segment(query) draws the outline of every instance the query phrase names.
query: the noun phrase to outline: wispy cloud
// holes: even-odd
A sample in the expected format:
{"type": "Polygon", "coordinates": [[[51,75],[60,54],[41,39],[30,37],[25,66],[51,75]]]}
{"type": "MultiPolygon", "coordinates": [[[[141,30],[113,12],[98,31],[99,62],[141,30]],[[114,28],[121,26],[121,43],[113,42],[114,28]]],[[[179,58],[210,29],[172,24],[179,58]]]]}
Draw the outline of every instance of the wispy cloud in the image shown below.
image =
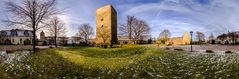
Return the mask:
{"type": "Polygon", "coordinates": [[[238,2],[237,0],[211,0],[206,2],[208,3],[200,3],[200,1],[194,0],[165,0],[158,3],[152,3],[139,5],[130,9],[124,13],[127,15],[134,15],[138,17],[140,17],[146,20],[154,30],[152,32],[153,35],[158,35],[160,31],[164,29],[170,29],[174,36],[177,36],[184,31],[191,31],[189,30],[197,31],[201,31],[210,34],[211,32],[216,33],[221,33],[229,31],[238,31],[239,27],[237,27],[239,19],[238,15],[239,11],[237,7],[239,3],[238,2]],[[156,29],[160,30],[159,31],[159,32],[155,30],[156,29]]]}

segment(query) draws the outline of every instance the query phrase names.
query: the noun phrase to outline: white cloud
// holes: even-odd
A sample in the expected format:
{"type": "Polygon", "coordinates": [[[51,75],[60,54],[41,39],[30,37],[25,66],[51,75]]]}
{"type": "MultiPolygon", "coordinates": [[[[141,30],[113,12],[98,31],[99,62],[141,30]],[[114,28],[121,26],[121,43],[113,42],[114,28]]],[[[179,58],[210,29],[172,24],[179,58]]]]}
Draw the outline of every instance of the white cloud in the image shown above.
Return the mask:
{"type": "Polygon", "coordinates": [[[192,0],[176,0],[178,1],[170,0],[164,0],[163,2],[157,3],[142,4],[132,8],[125,12],[125,14],[132,15],[143,18],[147,21],[154,30],[153,30],[152,34],[158,36],[159,32],[164,29],[168,29],[172,31],[173,35],[175,36],[179,35],[183,33],[183,31],[190,31],[190,30],[203,32],[207,34],[210,34],[211,32],[216,33],[221,33],[229,31],[238,31],[239,29],[238,24],[239,26],[239,9],[238,7],[239,1],[235,0],[211,0],[210,3],[206,4],[201,4],[192,0]],[[155,11],[159,13],[155,14],[154,13],[155,11]],[[163,12],[168,12],[168,14],[167,14],[163,12]],[[167,18],[163,18],[161,17],[166,17],[167,15],[167,18]]]}

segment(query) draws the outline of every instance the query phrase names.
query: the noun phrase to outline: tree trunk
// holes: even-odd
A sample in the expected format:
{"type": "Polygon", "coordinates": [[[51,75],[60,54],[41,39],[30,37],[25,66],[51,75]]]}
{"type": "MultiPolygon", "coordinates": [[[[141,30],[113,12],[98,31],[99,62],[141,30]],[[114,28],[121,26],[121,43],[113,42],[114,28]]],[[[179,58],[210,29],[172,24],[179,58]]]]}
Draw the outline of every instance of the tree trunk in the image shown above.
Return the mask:
{"type": "Polygon", "coordinates": [[[89,36],[85,36],[85,44],[88,45],[88,38],[87,37],[89,36]]]}
{"type": "Polygon", "coordinates": [[[57,49],[57,38],[56,34],[54,38],[55,40],[55,46],[57,49]]]}
{"type": "Polygon", "coordinates": [[[53,26],[55,27],[55,38],[54,36],[55,44],[56,49],[57,47],[57,33],[58,29],[57,31],[57,26],[53,26]]]}
{"type": "MultiPolygon", "coordinates": [[[[33,41],[32,39],[33,43],[33,53],[36,53],[36,30],[37,29],[33,28],[33,41]]],[[[33,25],[34,26],[35,26],[34,22],[33,25]]]]}

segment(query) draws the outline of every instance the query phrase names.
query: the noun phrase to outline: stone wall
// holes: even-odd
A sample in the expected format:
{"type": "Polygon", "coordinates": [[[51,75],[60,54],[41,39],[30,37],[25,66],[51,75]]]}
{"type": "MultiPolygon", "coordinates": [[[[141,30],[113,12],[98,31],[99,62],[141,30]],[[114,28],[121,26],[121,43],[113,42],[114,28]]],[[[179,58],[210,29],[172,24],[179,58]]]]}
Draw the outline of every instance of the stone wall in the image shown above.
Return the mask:
{"type": "Polygon", "coordinates": [[[190,36],[188,32],[184,32],[183,36],[182,37],[178,37],[170,38],[170,40],[166,42],[166,44],[177,45],[186,45],[190,44],[190,36]]]}
{"type": "Polygon", "coordinates": [[[190,36],[188,32],[185,32],[182,39],[184,45],[185,44],[190,44],[191,40],[190,41],[190,36]]]}

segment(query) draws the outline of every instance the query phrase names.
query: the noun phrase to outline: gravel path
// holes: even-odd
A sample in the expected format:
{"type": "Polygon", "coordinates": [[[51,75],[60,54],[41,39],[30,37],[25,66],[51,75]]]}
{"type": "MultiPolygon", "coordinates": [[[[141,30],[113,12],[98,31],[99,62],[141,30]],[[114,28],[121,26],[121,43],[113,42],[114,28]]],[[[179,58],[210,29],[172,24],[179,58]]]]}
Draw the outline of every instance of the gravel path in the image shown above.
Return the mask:
{"type": "MultiPolygon", "coordinates": [[[[225,53],[225,51],[232,51],[238,53],[239,53],[239,45],[233,45],[235,46],[229,45],[193,45],[193,51],[195,51],[195,53],[199,53],[204,52],[204,54],[206,50],[211,50],[217,53],[225,53]]],[[[160,48],[164,48],[177,49],[182,49],[186,51],[190,51],[191,47],[190,45],[186,45],[182,46],[164,46],[160,48]]]]}

